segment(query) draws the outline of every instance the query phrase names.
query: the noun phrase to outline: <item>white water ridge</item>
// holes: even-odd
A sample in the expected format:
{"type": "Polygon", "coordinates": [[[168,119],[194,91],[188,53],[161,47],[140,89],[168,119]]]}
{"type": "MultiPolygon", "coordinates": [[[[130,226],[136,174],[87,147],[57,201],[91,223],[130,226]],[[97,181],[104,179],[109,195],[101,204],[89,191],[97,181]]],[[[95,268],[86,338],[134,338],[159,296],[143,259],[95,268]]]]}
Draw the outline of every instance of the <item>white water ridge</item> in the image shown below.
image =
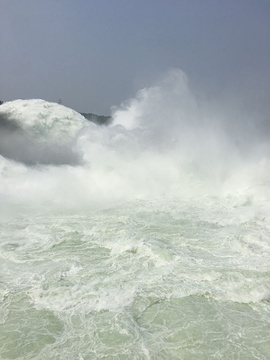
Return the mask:
{"type": "Polygon", "coordinates": [[[260,114],[255,116],[197,99],[189,89],[187,77],[176,69],[151,87],[141,90],[136,97],[113,109],[113,122],[109,127],[97,126],[87,121],[79,114],[61,105],[38,100],[19,100],[0,105],[0,227],[0,359],[68,360],[113,359],[253,359],[268,360],[270,347],[270,276],[269,140],[268,125],[260,114]]]}

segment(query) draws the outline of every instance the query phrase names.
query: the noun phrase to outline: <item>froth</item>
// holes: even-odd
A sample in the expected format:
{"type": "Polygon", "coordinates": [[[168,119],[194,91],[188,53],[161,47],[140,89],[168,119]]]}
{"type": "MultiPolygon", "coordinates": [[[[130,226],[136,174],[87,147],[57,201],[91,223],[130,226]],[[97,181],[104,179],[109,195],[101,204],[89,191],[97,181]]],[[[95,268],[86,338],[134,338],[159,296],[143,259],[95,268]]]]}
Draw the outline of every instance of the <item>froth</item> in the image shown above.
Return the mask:
{"type": "Polygon", "coordinates": [[[20,156],[9,156],[18,162],[2,159],[1,193],[6,203],[20,204],[27,207],[35,207],[55,209],[78,209],[118,201],[165,196],[198,197],[208,195],[221,196],[231,194],[248,196],[268,191],[268,182],[267,178],[269,146],[261,128],[254,132],[256,122],[261,124],[258,119],[251,119],[241,113],[229,111],[226,115],[225,106],[220,107],[197,99],[191,92],[186,75],[179,70],[173,70],[153,86],[141,90],[134,99],[125,102],[113,110],[113,123],[108,127],[99,127],[85,122],[80,115],[56,104],[50,106],[40,100],[24,104],[20,101],[2,105],[2,112],[8,110],[16,129],[10,128],[6,131],[17,134],[17,126],[28,134],[26,138],[19,133],[20,140],[14,139],[11,146],[5,147],[12,152],[16,145],[21,144],[20,156]],[[64,144],[59,145],[57,138],[68,141],[64,144]],[[34,110],[40,115],[33,120],[32,114],[34,110]]]}

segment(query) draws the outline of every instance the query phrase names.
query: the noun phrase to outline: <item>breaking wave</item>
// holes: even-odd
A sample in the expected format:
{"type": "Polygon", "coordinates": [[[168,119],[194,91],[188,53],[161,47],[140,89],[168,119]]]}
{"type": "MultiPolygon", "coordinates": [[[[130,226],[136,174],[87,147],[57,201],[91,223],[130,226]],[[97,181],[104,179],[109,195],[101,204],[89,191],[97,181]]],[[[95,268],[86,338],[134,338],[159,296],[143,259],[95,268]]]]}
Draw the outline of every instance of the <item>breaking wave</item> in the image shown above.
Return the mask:
{"type": "Polygon", "coordinates": [[[258,115],[252,118],[243,112],[215,105],[197,98],[191,93],[186,75],[178,69],[170,72],[153,86],[139,91],[135,98],[125,102],[117,108],[113,108],[113,123],[107,127],[100,127],[88,122],[78,113],[61,105],[46,102],[42,100],[16,100],[2,105],[0,109],[0,124],[1,128],[0,145],[1,200],[8,204],[31,206],[47,206],[65,209],[74,208],[85,208],[115,201],[167,196],[194,197],[239,194],[248,198],[263,191],[268,193],[269,178],[268,174],[269,160],[269,125],[258,115]]]}

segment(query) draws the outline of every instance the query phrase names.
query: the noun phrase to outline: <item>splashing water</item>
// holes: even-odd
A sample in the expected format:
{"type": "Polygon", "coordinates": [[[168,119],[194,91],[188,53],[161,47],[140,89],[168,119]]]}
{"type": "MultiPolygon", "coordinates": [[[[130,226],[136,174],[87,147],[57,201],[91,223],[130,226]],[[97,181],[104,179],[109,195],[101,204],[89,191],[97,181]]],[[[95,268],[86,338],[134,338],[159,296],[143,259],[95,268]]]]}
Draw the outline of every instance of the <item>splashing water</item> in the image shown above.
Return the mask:
{"type": "Polygon", "coordinates": [[[100,127],[88,122],[79,114],[60,105],[37,100],[19,100],[0,105],[0,207],[1,211],[0,274],[0,358],[8,359],[266,359],[269,355],[270,306],[269,181],[269,152],[267,123],[242,112],[228,111],[196,99],[191,93],[186,76],[180,70],[173,70],[152,87],[140,91],[135,98],[113,109],[113,123],[107,127],[100,127]]]}

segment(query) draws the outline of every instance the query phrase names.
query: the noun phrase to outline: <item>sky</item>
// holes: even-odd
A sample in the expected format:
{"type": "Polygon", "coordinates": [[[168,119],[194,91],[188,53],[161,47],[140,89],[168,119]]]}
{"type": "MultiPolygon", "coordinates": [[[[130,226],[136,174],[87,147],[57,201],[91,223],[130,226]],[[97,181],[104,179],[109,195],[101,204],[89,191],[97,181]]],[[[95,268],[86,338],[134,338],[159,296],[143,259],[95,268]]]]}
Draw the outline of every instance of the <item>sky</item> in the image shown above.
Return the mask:
{"type": "Polygon", "coordinates": [[[171,69],[180,69],[185,72],[195,93],[206,98],[237,98],[244,105],[265,110],[269,115],[270,72],[270,0],[92,0],[0,0],[0,100],[39,98],[56,102],[60,99],[63,104],[81,112],[92,112],[105,115],[110,114],[111,107],[119,105],[124,100],[134,96],[139,89],[150,86],[161,76],[171,69]]]}

